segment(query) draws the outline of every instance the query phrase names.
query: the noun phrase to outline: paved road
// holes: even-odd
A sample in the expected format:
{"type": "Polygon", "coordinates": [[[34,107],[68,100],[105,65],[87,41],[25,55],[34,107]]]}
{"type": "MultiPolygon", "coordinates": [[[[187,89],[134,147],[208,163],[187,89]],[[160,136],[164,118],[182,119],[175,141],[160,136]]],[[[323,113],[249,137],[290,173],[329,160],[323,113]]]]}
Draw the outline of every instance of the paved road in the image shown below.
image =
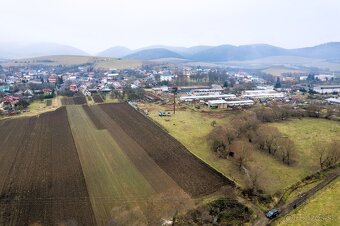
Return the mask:
{"type": "Polygon", "coordinates": [[[301,194],[299,197],[292,202],[288,204],[275,207],[279,210],[280,214],[279,217],[272,220],[267,219],[265,216],[259,216],[259,219],[252,225],[255,226],[260,226],[269,225],[276,220],[285,216],[293,210],[298,207],[311,197],[317,192],[326,186],[334,180],[340,175],[340,169],[329,175],[320,183],[306,192],[301,194]]]}

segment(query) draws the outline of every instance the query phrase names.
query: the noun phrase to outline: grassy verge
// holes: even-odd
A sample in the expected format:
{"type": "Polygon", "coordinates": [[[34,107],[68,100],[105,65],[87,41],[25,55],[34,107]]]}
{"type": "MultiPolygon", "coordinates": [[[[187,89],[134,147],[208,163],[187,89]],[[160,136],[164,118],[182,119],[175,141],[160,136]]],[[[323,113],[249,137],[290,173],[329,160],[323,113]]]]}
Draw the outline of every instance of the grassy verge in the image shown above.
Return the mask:
{"type": "Polygon", "coordinates": [[[119,103],[119,100],[115,98],[113,98],[111,94],[106,94],[105,97],[104,102],[107,103],[119,103]]]}
{"type": "Polygon", "coordinates": [[[340,208],[340,178],[338,178],[325,188],[317,193],[314,197],[305,204],[298,208],[282,219],[276,224],[281,226],[288,225],[329,225],[329,226],[333,225],[335,226],[340,224],[340,214],[339,216],[340,208]]]}
{"type": "Polygon", "coordinates": [[[52,98],[54,99],[38,100],[36,100],[32,101],[25,112],[23,110],[20,114],[16,115],[0,117],[0,119],[18,118],[23,117],[28,117],[38,115],[47,112],[56,110],[61,105],[57,105],[56,102],[56,98],[52,98]]]}

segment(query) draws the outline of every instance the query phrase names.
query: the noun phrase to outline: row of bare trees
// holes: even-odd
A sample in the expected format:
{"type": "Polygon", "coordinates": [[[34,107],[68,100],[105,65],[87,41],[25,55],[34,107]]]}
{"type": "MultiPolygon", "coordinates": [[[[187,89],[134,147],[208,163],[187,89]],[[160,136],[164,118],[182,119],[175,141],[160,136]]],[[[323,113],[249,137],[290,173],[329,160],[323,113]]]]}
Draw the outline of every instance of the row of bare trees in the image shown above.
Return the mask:
{"type": "Polygon", "coordinates": [[[314,144],[315,149],[318,155],[319,159],[320,168],[322,169],[327,168],[338,163],[340,160],[340,140],[333,140],[333,141],[321,143],[322,142],[318,142],[314,144]]]}
{"type": "Polygon", "coordinates": [[[340,111],[339,107],[332,105],[327,105],[320,103],[314,103],[310,104],[303,109],[299,108],[294,108],[289,104],[281,104],[273,103],[268,106],[264,106],[254,109],[257,117],[261,122],[268,122],[279,121],[284,120],[290,118],[299,118],[306,117],[321,118],[332,119],[340,116],[340,111]]]}
{"type": "Polygon", "coordinates": [[[295,153],[295,148],[294,144],[291,140],[280,133],[278,129],[267,124],[263,124],[257,119],[257,114],[251,111],[248,111],[233,118],[228,126],[216,126],[208,136],[208,140],[210,143],[212,148],[220,158],[229,158],[229,156],[233,156],[241,169],[247,161],[251,159],[252,152],[256,149],[262,150],[279,159],[285,164],[289,165],[293,162],[295,153]]]}
{"type": "Polygon", "coordinates": [[[283,120],[294,117],[299,118],[303,117],[307,117],[309,116],[304,109],[295,109],[288,105],[278,105],[277,103],[273,103],[268,107],[262,106],[262,107],[255,109],[254,110],[258,119],[262,122],[271,122],[276,121],[283,120]]]}
{"type": "Polygon", "coordinates": [[[267,153],[272,155],[276,157],[277,158],[281,159],[282,162],[288,165],[290,165],[294,159],[296,151],[295,147],[294,142],[287,137],[280,133],[278,129],[275,127],[270,126],[266,124],[263,124],[256,129],[256,142],[260,150],[266,151],[267,153]]]}
{"type": "MultiPolygon", "coordinates": [[[[220,158],[228,158],[233,156],[241,170],[245,163],[251,159],[252,152],[257,149],[265,152],[273,156],[281,161],[285,164],[290,165],[296,161],[296,148],[293,141],[284,135],[276,128],[267,123],[262,123],[258,118],[258,112],[248,111],[232,118],[228,126],[216,126],[208,136],[208,140],[210,143],[212,148],[220,158]]],[[[330,142],[324,142],[318,141],[314,146],[315,150],[313,154],[318,155],[320,166],[322,168],[326,168],[340,162],[340,140],[335,140],[330,142]]]]}

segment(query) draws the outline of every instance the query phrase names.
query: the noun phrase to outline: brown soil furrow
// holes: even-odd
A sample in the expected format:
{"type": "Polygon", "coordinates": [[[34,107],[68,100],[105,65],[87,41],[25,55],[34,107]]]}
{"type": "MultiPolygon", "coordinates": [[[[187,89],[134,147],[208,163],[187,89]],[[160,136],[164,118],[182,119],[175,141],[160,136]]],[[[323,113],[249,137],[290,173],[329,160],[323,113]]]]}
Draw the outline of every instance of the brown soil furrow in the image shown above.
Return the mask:
{"type": "Polygon", "coordinates": [[[197,197],[215,192],[221,187],[225,185],[234,185],[234,183],[229,180],[193,155],[180,143],[174,138],[161,129],[151,121],[127,104],[104,104],[100,106],[126,133],[140,145],[157,164],[161,168],[185,191],[194,197],[197,197]]]}
{"type": "Polygon", "coordinates": [[[94,105],[89,108],[88,113],[93,114],[90,118],[101,125],[105,125],[105,129],[107,129],[115,140],[117,141],[118,145],[122,148],[129,158],[148,181],[156,192],[160,192],[165,191],[171,188],[175,188],[180,189],[174,180],[171,178],[154,162],[141,146],[140,146],[130,137],[126,134],[122,128],[105,113],[98,105],[94,105]]]}
{"type": "MultiPolygon", "coordinates": [[[[4,181],[0,196],[0,225],[26,225],[36,223],[44,225],[70,224],[87,225],[95,225],[92,208],[90,204],[83,174],[69,127],[65,108],[61,108],[55,111],[43,114],[38,117],[26,118],[19,122],[25,126],[21,127],[16,125],[17,120],[9,121],[8,128],[13,127],[13,134],[18,134],[18,136],[12,136],[3,143],[1,147],[0,155],[7,156],[7,159],[12,158],[12,161],[5,161],[2,157],[0,160],[0,181],[4,181]]],[[[2,140],[3,129],[4,128],[0,128],[0,139],[2,140]]]]}

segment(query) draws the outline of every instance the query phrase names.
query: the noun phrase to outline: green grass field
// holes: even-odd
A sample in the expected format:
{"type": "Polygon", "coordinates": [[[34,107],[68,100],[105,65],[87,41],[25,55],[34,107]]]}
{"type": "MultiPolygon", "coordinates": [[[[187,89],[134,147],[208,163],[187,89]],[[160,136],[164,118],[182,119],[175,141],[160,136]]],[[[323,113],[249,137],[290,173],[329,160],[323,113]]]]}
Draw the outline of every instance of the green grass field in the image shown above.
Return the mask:
{"type": "Polygon", "coordinates": [[[320,169],[318,156],[314,149],[315,142],[325,142],[340,138],[340,123],[333,121],[322,119],[306,118],[301,120],[297,119],[291,119],[291,120],[278,123],[271,123],[270,125],[278,128],[280,132],[293,141],[296,147],[296,162],[291,166],[285,165],[265,153],[257,152],[252,156],[253,160],[247,164],[251,167],[255,167],[257,165],[261,165],[261,176],[259,180],[262,189],[271,194],[286,188],[307,176],[320,169]]]}
{"type": "Polygon", "coordinates": [[[306,118],[302,120],[291,120],[287,122],[282,123],[278,123],[272,124],[275,126],[284,134],[294,141],[296,147],[297,153],[297,157],[300,161],[297,162],[297,167],[305,169],[307,171],[315,170],[319,168],[318,156],[315,150],[315,142],[321,142],[326,143],[331,141],[335,139],[340,139],[340,124],[339,122],[321,119],[306,118]],[[305,157],[308,156],[308,158],[305,157]]]}
{"type": "Polygon", "coordinates": [[[33,113],[35,112],[39,112],[44,110],[47,106],[46,102],[45,101],[35,100],[36,101],[32,101],[30,105],[28,106],[28,110],[33,113]]]}
{"type": "Polygon", "coordinates": [[[314,225],[321,225],[336,226],[340,224],[340,187],[340,177],[325,188],[317,193],[306,203],[279,221],[276,225],[284,226],[287,225],[305,226],[314,225]]]}
{"type": "Polygon", "coordinates": [[[111,94],[106,94],[105,96],[104,103],[119,103],[119,100],[114,98],[113,99],[111,94]]]}
{"type": "MultiPolygon", "coordinates": [[[[267,193],[272,194],[279,192],[319,169],[317,156],[312,149],[314,141],[321,142],[333,139],[340,136],[340,123],[321,119],[312,119],[308,118],[301,120],[292,120],[279,123],[272,123],[271,125],[276,127],[283,133],[293,140],[297,147],[297,163],[292,166],[285,165],[280,161],[265,153],[258,151],[253,152],[250,159],[245,166],[250,169],[256,167],[260,168],[259,184],[261,189],[267,193]]],[[[175,116],[170,118],[162,118],[158,116],[158,111],[171,110],[171,108],[153,104],[139,106],[148,110],[150,117],[162,126],[173,136],[186,146],[191,152],[216,169],[239,184],[240,186],[245,187],[248,181],[245,175],[239,171],[234,161],[218,158],[208,145],[206,137],[213,128],[211,122],[216,120],[217,125],[227,125],[229,121],[229,116],[233,114],[217,110],[212,110],[210,114],[197,111],[193,111],[189,109],[177,111],[175,116]]]]}

